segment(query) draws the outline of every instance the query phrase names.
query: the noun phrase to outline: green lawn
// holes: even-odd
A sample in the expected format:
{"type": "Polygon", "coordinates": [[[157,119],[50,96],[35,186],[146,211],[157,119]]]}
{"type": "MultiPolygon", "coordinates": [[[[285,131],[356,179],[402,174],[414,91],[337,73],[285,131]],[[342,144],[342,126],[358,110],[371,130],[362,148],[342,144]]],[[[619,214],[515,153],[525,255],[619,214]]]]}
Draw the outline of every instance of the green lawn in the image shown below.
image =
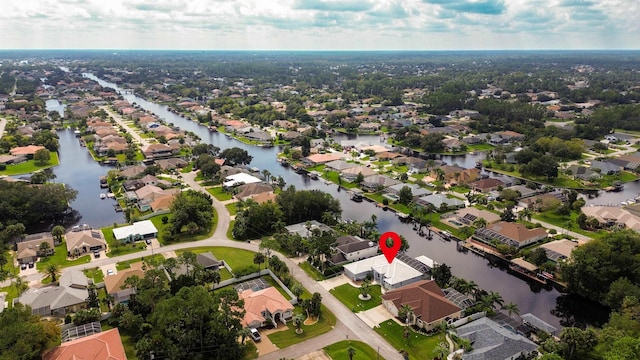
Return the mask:
{"type": "Polygon", "coordinates": [[[103,281],[104,279],[104,274],[103,272],[100,268],[96,267],[95,268],[87,269],[83,271],[85,275],[89,278],[93,279],[94,283],[99,283],[103,281]]]}
{"type": "MultiPolygon", "coordinates": [[[[315,325],[302,325],[303,333],[301,334],[296,334],[294,326],[290,326],[288,330],[276,332],[269,335],[268,336],[272,343],[279,348],[284,348],[304,341],[327,332],[331,330],[335,326],[336,320],[335,316],[322,304],[320,319],[315,325]]],[[[297,305],[295,310],[299,313],[303,312],[297,305]]]]}
{"type": "Polygon", "coordinates": [[[55,247],[54,254],[46,257],[42,257],[36,262],[36,266],[37,270],[42,271],[46,269],[50,264],[54,264],[61,268],[76,265],[88,263],[90,262],[90,255],[86,255],[73,260],[67,260],[67,251],[65,242],[62,242],[61,244],[55,247]]]}
{"type": "Polygon", "coordinates": [[[213,216],[212,226],[208,231],[204,232],[197,233],[192,235],[184,232],[179,235],[177,240],[173,242],[167,242],[162,235],[163,234],[163,230],[168,224],[164,224],[161,219],[166,216],[169,222],[173,215],[169,213],[170,214],[163,214],[154,216],[148,219],[154,224],[158,231],[158,240],[161,245],[166,245],[171,243],[180,242],[186,242],[202,240],[210,237],[214,232],[217,225],[217,220],[218,218],[214,208],[212,208],[213,216]]]}
{"type": "Polygon", "coordinates": [[[334,360],[350,360],[348,355],[348,351],[349,345],[355,349],[355,353],[353,357],[354,360],[362,360],[360,359],[374,360],[379,359],[379,357],[375,350],[370,346],[365,343],[358,341],[348,341],[345,340],[335,343],[324,348],[326,354],[334,360]]]}
{"type": "Polygon", "coordinates": [[[106,255],[109,257],[114,257],[128,254],[142,251],[146,249],[146,244],[143,242],[124,244],[114,238],[113,231],[113,225],[108,227],[103,227],[101,230],[109,247],[109,251],[106,255]]]}
{"type": "Polygon", "coordinates": [[[230,215],[232,216],[237,214],[237,208],[236,203],[229,203],[231,204],[226,204],[225,206],[229,212],[230,215]]]}
{"type": "Polygon", "coordinates": [[[358,312],[368,310],[381,304],[381,289],[380,285],[372,285],[370,288],[371,299],[367,301],[363,301],[359,299],[360,289],[348,284],[344,284],[342,285],[330,290],[330,293],[334,295],[337,299],[354,312],[358,312]]]}
{"type": "Polygon", "coordinates": [[[208,252],[212,252],[218,260],[224,260],[232,269],[236,269],[249,266],[254,264],[253,262],[254,252],[248,250],[226,247],[198,247],[175,251],[178,255],[186,251],[190,251],[196,254],[208,252]]]}
{"type": "Polygon", "coordinates": [[[232,233],[233,227],[234,229],[235,220],[231,220],[229,224],[229,228],[227,230],[226,235],[228,239],[234,240],[234,238],[232,233]]]}
{"type": "MultiPolygon", "coordinates": [[[[116,263],[116,268],[118,271],[126,269],[131,267],[131,264],[139,262],[141,262],[145,259],[143,257],[130,260],[129,260],[116,263]]],[[[151,258],[158,262],[164,260],[164,256],[160,254],[155,254],[147,258],[148,261],[150,257],[151,258]]]]}
{"type": "Polygon", "coordinates": [[[543,221],[556,226],[566,229],[567,223],[569,220],[571,223],[571,228],[568,230],[593,238],[599,238],[609,233],[605,230],[600,230],[596,232],[584,230],[578,226],[576,221],[579,214],[578,212],[574,211],[571,212],[570,216],[565,216],[559,215],[552,210],[540,213],[534,213],[531,219],[543,221]]]}
{"type": "Polygon", "coordinates": [[[467,148],[468,150],[479,151],[484,151],[493,149],[495,146],[486,143],[482,143],[480,144],[468,145],[467,148]]]}
{"type": "Polygon", "coordinates": [[[0,171],[0,175],[15,175],[31,173],[40,170],[53,167],[59,165],[59,160],[57,152],[51,152],[49,162],[43,165],[36,164],[34,160],[28,160],[24,162],[17,164],[13,164],[7,165],[5,170],[0,171]]]}
{"type": "Polygon", "coordinates": [[[320,281],[325,280],[325,277],[307,261],[302,262],[298,265],[312,278],[317,281],[320,281]]]}
{"type": "Polygon", "coordinates": [[[342,187],[350,189],[353,188],[357,187],[357,184],[346,181],[342,181],[340,178],[340,174],[337,172],[333,171],[324,172],[324,173],[322,177],[336,184],[340,184],[342,187]]]}
{"type": "Polygon", "coordinates": [[[410,359],[433,359],[433,351],[438,344],[446,341],[441,333],[431,336],[426,336],[412,331],[408,343],[403,337],[403,326],[400,325],[393,320],[387,320],[379,325],[375,330],[379,334],[389,342],[394,347],[399,350],[406,350],[409,354],[410,359]]]}
{"type": "Polygon", "coordinates": [[[0,288],[0,292],[4,292],[7,293],[5,300],[8,304],[8,307],[13,307],[13,299],[18,297],[18,293],[15,287],[11,285],[8,286],[0,288]]]}
{"type": "Polygon", "coordinates": [[[221,201],[225,201],[230,200],[233,198],[233,194],[225,191],[222,187],[214,187],[212,188],[208,188],[207,191],[218,200],[221,201]]]}

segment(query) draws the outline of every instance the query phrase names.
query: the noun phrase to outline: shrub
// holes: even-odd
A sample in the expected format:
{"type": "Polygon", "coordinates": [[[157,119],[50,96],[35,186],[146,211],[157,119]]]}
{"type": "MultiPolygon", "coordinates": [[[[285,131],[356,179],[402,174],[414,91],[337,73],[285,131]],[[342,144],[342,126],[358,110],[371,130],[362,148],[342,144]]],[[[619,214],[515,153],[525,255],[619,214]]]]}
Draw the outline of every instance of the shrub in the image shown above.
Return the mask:
{"type": "Polygon", "coordinates": [[[167,217],[166,215],[162,217],[161,220],[163,224],[167,224],[169,219],[168,216],[167,217]]]}
{"type": "Polygon", "coordinates": [[[240,277],[255,273],[259,271],[258,267],[255,265],[251,265],[247,266],[232,270],[235,276],[236,277],[240,277]]]}

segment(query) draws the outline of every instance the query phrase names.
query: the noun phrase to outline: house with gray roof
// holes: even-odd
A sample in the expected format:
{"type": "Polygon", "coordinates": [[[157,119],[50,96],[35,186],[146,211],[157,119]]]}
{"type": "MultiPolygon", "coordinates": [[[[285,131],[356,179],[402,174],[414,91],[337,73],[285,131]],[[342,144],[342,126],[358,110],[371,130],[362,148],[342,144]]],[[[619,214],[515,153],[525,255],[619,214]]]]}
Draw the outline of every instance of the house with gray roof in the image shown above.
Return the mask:
{"type": "Polygon", "coordinates": [[[86,308],[86,300],[88,297],[88,289],[89,281],[82,271],[76,270],[66,270],[59,279],[59,286],[49,286],[41,288],[30,288],[18,298],[14,299],[14,304],[19,303],[30,306],[33,314],[44,316],[63,316],[69,313],[77,312],[78,310],[86,308]]]}
{"type": "Polygon", "coordinates": [[[334,265],[338,265],[367,258],[378,254],[378,247],[376,243],[363,239],[357,236],[348,235],[346,236],[342,236],[336,239],[336,242],[333,248],[334,252],[329,261],[334,265]]]}
{"type": "Polygon", "coordinates": [[[437,193],[439,194],[433,194],[421,197],[416,200],[416,204],[423,206],[428,206],[429,203],[434,206],[437,211],[442,208],[442,204],[446,204],[448,209],[457,209],[465,207],[465,203],[459,199],[453,198],[448,198],[446,195],[437,193]]]}
{"type": "Polygon", "coordinates": [[[365,177],[361,185],[363,189],[370,191],[378,191],[381,187],[382,189],[401,183],[400,181],[385,175],[375,174],[377,175],[373,175],[365,177]]]}
{"type": "Polygon", "coordinates": [[[418,198],[424,196],[431,195],[432,192],[415,184],[411,183],[399,183],[389,187],[385,189],[385,192],[389,194],[399,195],[401,189],[406,186],[410,188],[413,198],[418,198]]]}
{"type": "Polygon", "coordinates": [[[612,175],[620,173],[621,170],[622,172],[622,166],[606,161],[599,161],[595,160],[591,162],[591,168],[592,170],[599,169],[600,173],[606,175],[612,175]]]}
{"type": "Polygon", "coordinates": [[[323,232],[327,231],[332,232],[333,230],[328,226],[315,220],[311,220],[311,221],[294,224],[285,227],[288,233],[292,234],[296,234],[306,238],[311,235],[314,230],[317,230],[323,232]]]}
{"type": "Polygon", "coordinates": [[[519,358],[521,356],[527,357],[536,353],[537,345],[523,336],[518,334],[511,330],[502,326],[490,319],[485,317],[459,327],[456,330],[459,337],[470,340],[473,350],[463,354],[462,359],[467,360],[507,360],[519,358]]]}
{"type": "Polygon", "coordinates": [[[354,163],[350,163],[344,160],[338,159],[340,160],[335,160],[327,163],[326,165],[325,163],[325,169],[335,170],[336,171],[340,172],[344,170],[358,166],[358,164],[354,163]]]}

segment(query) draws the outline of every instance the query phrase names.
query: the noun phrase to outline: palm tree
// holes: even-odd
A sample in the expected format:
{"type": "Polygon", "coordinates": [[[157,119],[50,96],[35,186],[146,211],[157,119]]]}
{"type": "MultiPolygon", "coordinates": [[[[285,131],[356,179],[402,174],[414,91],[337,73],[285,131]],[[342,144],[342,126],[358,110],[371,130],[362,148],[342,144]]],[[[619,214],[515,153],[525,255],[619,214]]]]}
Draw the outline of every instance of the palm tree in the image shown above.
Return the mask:
{"type": "Polygon", "coordinates": [[[509,318],[511,318],[512,314],[520,315],[519,314],[519,309],[517,304],[512,302],[509,302],[509,303],[502,306],[503,311],[504,310],[507,310],[509,318]]]}
{"type": "Polygon", "coordinates": [[[296,282],[291,286],[291,291],[296,297],[298,301],[299,303],[300,301],[300,296],[303,294],[304,290],[304,289],[300,283],[296,282]]]}
{"type": "Polygon", "coordinates": [[[369,300],[371,298],[370,293],[371,288],[370,290],[371,285],[369,280],[364,280],[361,285],[360,290],[361,299],[365,300],[369,300]]]}
{"type": "Polygon", "coordinates": [[[52,283],[55,283],[57,279],[57,277],[60,273],[60,270],[57,265],[53,264],[49,264],[46,269],[47,277],[50,277],[52,283]]]}
{"type": "Polygon", "coordinates": [[[261,264],[265,262],[265,255],[260,252],[258,252],[254,254],[253,263],[259,266],[259,270],[261,270],[261,264]]]}
{"type": "Polygon", "coordinates": [[[270,178],[271,174],[269,170],[265,169],[261,171],[263,172],[262,173],[265,178],[266,183],[269,183],[270,178]]]}
{"type": "Polygon", "coordinates": [[[244,346],[245,340],[251,333],[250,329],[246,327],[244,327],[238,331],[238,335],[242,336],[241,337],[241,342],[244,346]]]}
{"type": "Polygon", "coordinates": [[[301,334],[303,331],[301,328],[302,325],[304,321],[305,320],[303,315],[301,314],[296,314],[293,319],[292,321],[294,325],[296,328],[296,330],[295,330],[297,334],[301,334]]]}
{"type": "Polygon", "coordinates": [[[56,225],[58,226],[54,226],[52,230],[52,236],[57,240],[55,241],[60,242],[62,241],[62,237],[66,231],[64,227],[60,225],[56,225]]]}
{"type": "Polygon", "coordinates": [[[46,242],[42,242],[39,246],[39,251],[44,254],[45,254],[45,256],[49,255],[49,251],[51,248],[51,247],[48,242],[44,241],[46,242]]]}
{"type": "MultiPolygon", "coordinates": [[[[24,278],[19,276],[16,276],[13,281],[12,284],[18,295],[21,295],[29,286],[27,285],[29,284],[24,282],[24,278]]],[[[11,275],[9,276],[13,276],[12,272],[11,275]]]]}
{"type": "Polygon", "coordinates": [[[504,305],[504,301],[501,295],[497,292],[495,292],[491,291],[488,295],[489,298],[491,302],[491,307],[494,308],[497,306],[503,307],[502,306],[504,305]]]}
{"type": "Polygon", "coordinates": [[[445,173],[443,169],[442,168],[439,168],[435,169],[436,176],[436,180],[442,182],[444,181],[445,177],[445,173]]]}
{"type": "Polygon", "coordinates": [[[356,349],[350,345],[349,346],[347,350],[347,354],[349,358],[349,360],[353,360],[354,355],[356,354],[356,349]]]}
{"type": "Polygon", "coordinates": [[[532,215],[531,211],[526,207],[519,211],[518,216],[518,218],[521,222],[522,221],[525,219],[530,222],[532,215]]]}
{"type": "Polygon", "coordinates": [[[449,352],[449,348],[446,342],[440,342],[434,349],[432,355],[433,353],[434,358],[440,360],[444,359],[448,356],[449,352]]]}
{"type": "Polygon", "coordinates": [[[472,224],[474,227],[479,228],[483,228],[487,226],[487,220],[481,217],[476,219],[475,219],[472,224]]]}

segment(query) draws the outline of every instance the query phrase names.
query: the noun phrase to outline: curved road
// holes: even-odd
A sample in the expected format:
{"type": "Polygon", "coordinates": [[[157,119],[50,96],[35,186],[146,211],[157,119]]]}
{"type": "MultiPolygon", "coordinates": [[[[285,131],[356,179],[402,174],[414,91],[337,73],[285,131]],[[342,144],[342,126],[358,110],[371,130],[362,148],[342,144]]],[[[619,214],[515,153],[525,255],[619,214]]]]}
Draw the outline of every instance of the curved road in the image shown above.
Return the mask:
{"type": "MultiPolygon", "coordinates": [[[[375,348],[379,347],[380,357],[384,359],[402,359],[401,355],[379,335],[325,289],[315,280],[310,277],[295,263],[287,257],[273,250],[272,253],[279,256],[289,267],[292,276],[306,288],[311,293],[317,292],[321,294],[324,304],[336,317],[336,325],[331,331],[298,344],[261,356],[260,359],[271,360],[277,360],[283,358],[296,358],[320,349],[335,342],[347,339],[359,340],[375,348]]],[[[225,246],[259,252],[259,243],[234,241],[227,238],[226,234],[230,221],[230,214],[221,202],[212,197],[214,207],[218,216],[218,221],[214,234],[207,239],[193,242],[175,244],[162,247],[160,250],[156,249],[142,251],[117,257],[96,259],[89,263],[66,268],[62,271],[71,269],[80,270],[97,267],[156,254],[194,247],[211,246],[225,246]]],[[[191,188],[198,191],[206,192],[206,190],[195,181],[196,172],[183,174],[183,180],[191,188]]],[[[36,281],[42,279],[42,274],[39,273],[26,277],[27,281],[36,281]]]]}

